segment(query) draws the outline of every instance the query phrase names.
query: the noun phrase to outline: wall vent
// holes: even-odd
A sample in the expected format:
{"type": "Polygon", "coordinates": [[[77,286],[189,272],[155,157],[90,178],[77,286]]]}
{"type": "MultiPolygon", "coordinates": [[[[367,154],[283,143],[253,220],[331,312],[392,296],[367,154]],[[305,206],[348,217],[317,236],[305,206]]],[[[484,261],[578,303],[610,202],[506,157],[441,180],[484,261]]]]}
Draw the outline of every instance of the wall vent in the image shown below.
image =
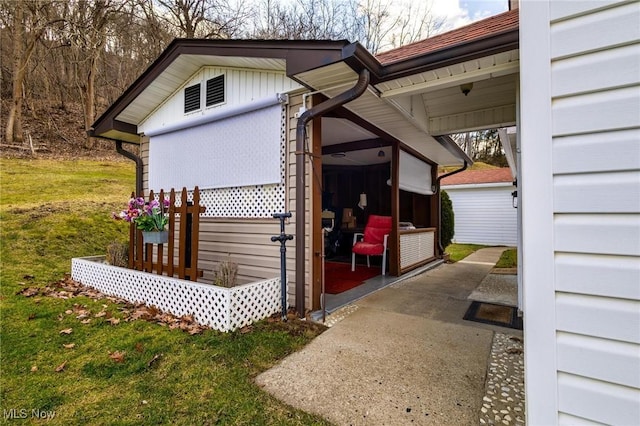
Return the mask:
{"type": "Polygon", "coordinates": [[[224,74],[207,80],[206,85],[206,105],[207,107],[219,104],[225,102],[225,87],[224,74]]]}
{"type": "Polygon", "coordinates": [[[200,83],[192,86],[185,88],[184,95],[184,112],[187,113],[201,109],[200,108],[200,103],[201,99],[200,90],[200,83]]]}

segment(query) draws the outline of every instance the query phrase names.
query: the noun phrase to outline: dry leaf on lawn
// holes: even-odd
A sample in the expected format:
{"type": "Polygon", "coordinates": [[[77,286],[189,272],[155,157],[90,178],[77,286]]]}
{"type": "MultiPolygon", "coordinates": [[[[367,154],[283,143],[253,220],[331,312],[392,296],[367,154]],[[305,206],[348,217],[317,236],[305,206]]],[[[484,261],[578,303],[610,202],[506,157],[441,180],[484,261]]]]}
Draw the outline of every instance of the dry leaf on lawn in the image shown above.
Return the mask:
{"type": "Polygon", "coordinates": [[[155,356],[148,362],[148,366],[150,366],[155,362],[160,359],[163,355],[161,352],[160,354],[153,355],[155,356]]]}
{"type": "Polygon", "coordinates": [[[31,372],[35,372],[38,371],[38,367],[35,365],[31,367],[31,372]]]}
{"type": "Polygon", "coordinates": [[[68,344],[63,344],[63,347],[67,349],[71,349],[75,347],[75,343],[70,343],[68,344]]]}
{"type": "Polygon", "coordinates": [[[39,288],[31,287],[30,287],[22,290],[17,293],[22,295],[25,297],[31,297],[37,295],[39,292],[39,288]]]}
{"type": "Polygon", "coordinates": [[[66,365],[67,361],[64,361],[64,362],[55,368],[55,372],[62,372],[64,369],[66,365]]]}
{"type": "Polygon", "coordinates": [[[109,357],[116,362],[124,362],[124,358],[125,352],[116,351],[114,352],[109,354],[109,357]]]}
{"type": "Polygon", "coordinates": [[[67,328],[69,329],[64,329],[59,332],[61,334],[67,334],[67,335],[72,333],[73,329],[71,328],[67,328]]]}
{"type": "Polygon", "coordinates": [[[81,323],[84,324],[88,324],[90,323],[92,319],[90,318],[89,318],[82,320],[81,323]]]}
{"type": "Polygon", "coordinates": [[[110,323],[112,324],[110,325],[116,325],[120,323],[120,319],[119,318],[111,317],[105,320],[110,323]]]}

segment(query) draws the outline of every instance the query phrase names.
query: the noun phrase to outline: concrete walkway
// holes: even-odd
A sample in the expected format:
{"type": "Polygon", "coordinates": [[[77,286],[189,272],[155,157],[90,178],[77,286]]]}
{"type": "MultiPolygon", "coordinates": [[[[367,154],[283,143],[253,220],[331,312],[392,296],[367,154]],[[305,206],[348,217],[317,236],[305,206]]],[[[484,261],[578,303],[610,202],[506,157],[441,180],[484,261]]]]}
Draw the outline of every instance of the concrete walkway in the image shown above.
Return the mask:
{"type": "Polygon", "coordinates": [[[474,253],[462,262],[447,264],[381,290],[332,315],[345,317],[304,348],[257,378],[257,383],[273,395],[294,407],[319,415],[338,425],[478,425],[485,389],[485,380],[494,331],[506,329],[462,320],[469,303],[467,297],[491,270],[504,248],[487,248],[474,253]]]}

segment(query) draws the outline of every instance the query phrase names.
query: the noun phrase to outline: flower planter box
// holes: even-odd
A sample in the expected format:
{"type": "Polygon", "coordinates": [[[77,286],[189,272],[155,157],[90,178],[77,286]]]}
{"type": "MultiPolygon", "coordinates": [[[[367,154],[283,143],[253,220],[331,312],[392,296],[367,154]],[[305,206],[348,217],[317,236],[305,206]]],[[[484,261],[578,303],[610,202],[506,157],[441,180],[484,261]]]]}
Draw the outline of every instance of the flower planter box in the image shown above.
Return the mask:
{"type": "Polygon", "coordinates": [[[133,303],[144,303],[177,316],[192,315],[197,323],[225,332],[232,331],[267,317],[281,311],[280,294],[280,277],[228,288],[205,284],[113,266],[104,262],[104,256],[72,258],[72,279],[106,294],[119,297],[133,303]]]}

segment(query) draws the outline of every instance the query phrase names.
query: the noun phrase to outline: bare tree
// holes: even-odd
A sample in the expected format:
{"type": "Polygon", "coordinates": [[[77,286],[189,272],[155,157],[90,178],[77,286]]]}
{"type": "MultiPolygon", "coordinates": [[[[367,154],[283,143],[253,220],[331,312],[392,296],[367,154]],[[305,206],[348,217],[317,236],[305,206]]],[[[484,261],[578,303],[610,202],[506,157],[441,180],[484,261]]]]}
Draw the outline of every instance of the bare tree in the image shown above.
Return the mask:
{"type": "Polygon", "coordinates": [[[391,47],[396,48],[427,38],[438,32],[442,29],[445,22],[444,17],[438,17],[432,13],[432,1],[427,1],[418,3],[409,1],[402,8],[402,12],[398,14],[398,19],[394,28],[391,32],[390,39],[391,47]]]}
{"type": "Polygon", "coordinates": [[[24,97],[24,85],[27,69],[35,48],[47,29],[60,20],[51,16],[51,2],[17,0],[14,4],[12,27],[13,46],[12,51],[12,102],[10,107],[6,126],[5,139],[8,144],[23,141],[22,118],[22,108],[24,97]]]}
{"type": "Polygon", "coordinates": [[[157,0],[157,6],[160,11],[159,16],[175,28],[176,35],[188,38],[230,38],[238,33],[251,13],[249,8],[243,1],[233,5],[229,0],[157,0]]]}

